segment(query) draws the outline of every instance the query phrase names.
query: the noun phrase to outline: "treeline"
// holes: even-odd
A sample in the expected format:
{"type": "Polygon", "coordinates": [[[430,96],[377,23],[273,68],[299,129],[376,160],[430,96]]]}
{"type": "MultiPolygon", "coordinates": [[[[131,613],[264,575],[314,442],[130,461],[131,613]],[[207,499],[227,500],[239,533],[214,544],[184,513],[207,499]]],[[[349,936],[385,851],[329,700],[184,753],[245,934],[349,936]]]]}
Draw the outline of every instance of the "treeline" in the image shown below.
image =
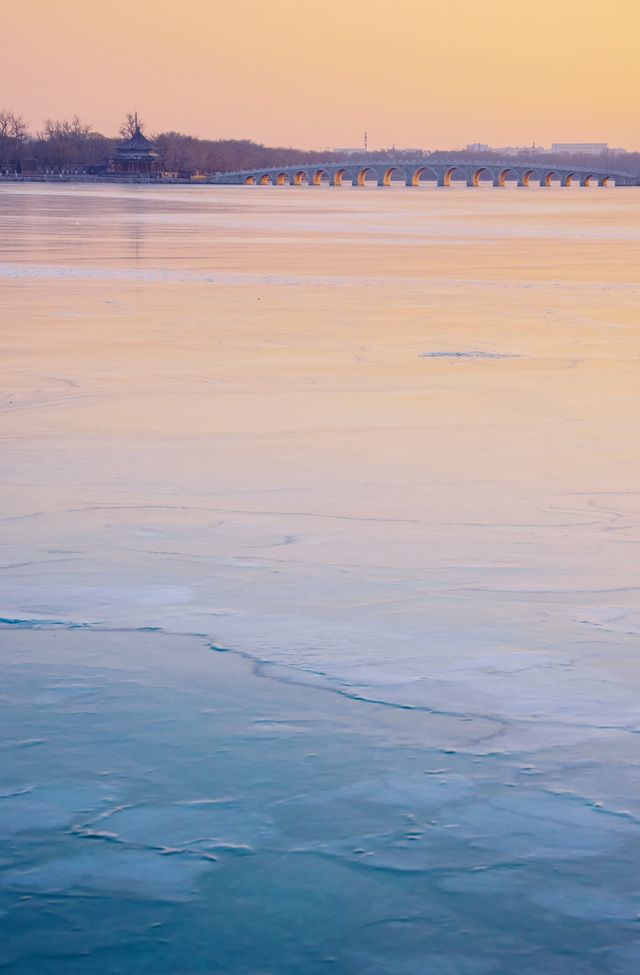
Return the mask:
{"type": "Polygon", "coordinates": [[[44,172],[85,171],[103,164],[113,154],[117,141],[94,131],[90,125],[84,123],[76,116],[70,120],[46,120],[41,131],[32,134],[22,116],[7,110],[0,110],[0,172],[6,174],[19,173],[25,168],[35,168],[44,172]]]}
{"type": "MultiPolygon", "coordinates": [[[[60,173],[102,173],[121,140],[131,137],[137,124],[144,131],[144,123],[131,113],[126,115],[116,137],[104,136],[76,116],[69,120],[46,120],[40,132],[32,133],[22,116],[9,110],[0,110],[0,175],[27,172],[60,173]]],[[[147,136],[159,147],[165,171],[186,177],[196,174],[208,175],[220,171],[301,164],[330,160],[338,157],[327,151],[313,152],[290,148],[265,146],[249,140],[209,140],[170,131],[147,136]]],[[[640,153],[596,156],[552,156],[548,154],[533,156],[528,152],[512,159],[514,163],[573,165],[579,168],[613,169],[640,176],[640,153]]],[[[455,151],[455,156],[461,159],[485,160],[489,166],[497,157],[491,153],[455,151]]],[[[367,158],[373,161],[401,157],[403,152],[395,149],[368,151],[367,158]]],[[[412,150],[408,156],[436,160],[440,157],[453,155],[451,150],[419,153],[412,150]]]]}
{"type": "Polygon", "coordinates": [[[277,148],[264,146],[249,140],[211,140],[201,139],[175,132],[168,132],[155,135],[153,139],[161,154],[164,167],[167,172],[188,176],[196,173],[211,174],[220,171],[242,169],[256,167],[268,167],[326,160],[332,154],[299,150],[292,148],[277,148]]]}
{"type": "MultiPolygon", "coordinates": [[[[144,131],[144,123],[132,114],[126,115],[117,137],[106,137],[76,116],[70,120],[46,120],[40,132],[31,133],[23,117],[11,111],[0,111],[0,172],[4,175],[23,172],[66,173],[99,173],[114,155],[119,143],[133,134],[136,124],[144,131]]],[[[159,148],[165,171],[187,177],[196,173],[209,174],[223,170],[313,162],[327,159],[327,153],[264,146],[249,140],[205,140],[175,132],[164,132],[147,136],[159,148]]]]}

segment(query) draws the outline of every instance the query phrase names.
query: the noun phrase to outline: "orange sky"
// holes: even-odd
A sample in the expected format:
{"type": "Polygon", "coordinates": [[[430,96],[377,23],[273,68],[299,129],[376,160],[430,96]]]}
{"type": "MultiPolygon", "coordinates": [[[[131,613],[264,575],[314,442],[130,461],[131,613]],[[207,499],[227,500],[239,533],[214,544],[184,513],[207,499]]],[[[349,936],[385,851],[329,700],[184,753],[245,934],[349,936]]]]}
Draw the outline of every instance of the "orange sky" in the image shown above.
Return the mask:
{"type": "Polygon", "coordinates": [[[640,149],[638,39],[640,35],[640,0],[531,0],[419,0],[324,3],[296,0],[190,0],[108,0],[102,4],[76,0],[20,0],[3,6],[0,106],[21,111],[35,129],[45,117],[67,117],[77,113],[104,133],[114,133],[124,112],[137,108],[152,131],[174,129],[206,137],[253,138],[264,143],[316,147],[360,145],[366,127],[371,146],[454,147],[476,140],[497,145],[591,140],[640,149]]]}

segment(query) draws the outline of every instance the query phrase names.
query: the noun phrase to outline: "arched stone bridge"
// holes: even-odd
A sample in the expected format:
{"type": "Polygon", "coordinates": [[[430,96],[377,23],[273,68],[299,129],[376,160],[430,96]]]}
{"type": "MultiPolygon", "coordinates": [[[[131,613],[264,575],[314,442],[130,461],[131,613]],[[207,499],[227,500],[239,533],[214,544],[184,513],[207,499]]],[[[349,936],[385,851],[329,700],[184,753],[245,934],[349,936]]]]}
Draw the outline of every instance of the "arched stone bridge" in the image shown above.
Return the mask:
{"type": "Polygon", "coordinates": [[[556,182],[562,186],[617,185],[640,185],[640,179],[614,170],[560,167],[542,162],[525,164],[506,161],[474,162],[454,160],[427,163],[423,160],[349,161],[257,169],[218,173],[214,182],[229,184],[282,185],[301,185],[318,186],[325,182],[337,187],[349,182],[352,186],[364,186],[366,182],[373,181],[379,186],[390,186],[393,180],[402,179],[408,187],[416,187],[423,183],[432,182],[441,187],[448,187],[455,181],[462,181],[472,187],[486,181],[499,188],[513,181],[522,188],[534,183],[547,188],[556,182]]]}

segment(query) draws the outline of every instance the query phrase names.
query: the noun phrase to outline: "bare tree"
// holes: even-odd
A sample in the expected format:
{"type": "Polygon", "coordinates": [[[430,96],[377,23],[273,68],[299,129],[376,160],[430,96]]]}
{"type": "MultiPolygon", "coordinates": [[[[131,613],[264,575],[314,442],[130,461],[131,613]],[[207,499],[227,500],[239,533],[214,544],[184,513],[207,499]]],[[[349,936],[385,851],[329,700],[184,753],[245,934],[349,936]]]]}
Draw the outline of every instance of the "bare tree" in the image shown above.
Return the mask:
{"type": "Polygon", "coordinates": [[[24,139],[27,135],[27,125],[22,116],[7,110],[0,110],[0,137],[7,137],[17,139],[24,139]]]}
{"type": "Polygon", "coordinates": [[[92,130],[90,125],[84,124],[76,114],[71,120],[66,120],[54,121],[48,118],[44,124],[44,134],[46,138],[50,140],[63,139],[77,143],[87,139],[91,134],[92,130]]]}
{"type": "Polygon", "coordinates": [[[28,127],[22,116],[11,111],[5,110],[0,110],[0,170],[9,171],[16,167],[20,159],[22,147],[28,137],[28,127]]]}
{"type": "Polygon", "coordinates": [[[46,120],[42,132],[38,133],[36,156],[46,164],[58,169],[80,168],[98,161],[104,152],[106,139],[98,133],[94,132],[91,126],[85,123],[76,115],[70,120],[46,120]]]}
{"type": "Polygon", "coordinates": [[[118,132],[119,136],[123,139],[131,139],[138,129],[142,132],[144,132],[146,126],[143,120],[139,118],[137,112],[132,113],[130,112],[126,114],[118,132]]]}

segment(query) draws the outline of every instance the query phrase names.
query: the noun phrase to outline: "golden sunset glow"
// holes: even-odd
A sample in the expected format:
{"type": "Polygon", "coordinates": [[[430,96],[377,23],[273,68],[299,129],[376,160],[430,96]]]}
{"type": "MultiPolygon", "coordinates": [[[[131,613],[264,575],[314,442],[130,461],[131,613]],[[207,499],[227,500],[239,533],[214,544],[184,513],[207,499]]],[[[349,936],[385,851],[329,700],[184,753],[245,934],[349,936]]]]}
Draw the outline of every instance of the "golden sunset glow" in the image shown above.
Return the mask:
{"type": "Polygon", "coordinates": [[[134,3],[118,0],[102,5],[70,0],[24,0],[3,10],[4,43],[0,69],[0,105],[21,112],[35,130],[45,118],[77,114],[103,132],[114,133],[125,110],[138,109],[152,131],[173,129],[211,138],[251,138],[268,143],[315,148],[360,145],[366,128],[371,146],[452,147],[476,140],[498,145],[589,140],[635,148],[640,145],[637,103],[637,49],[640,30],[640,3],[622,0],[614,6],[580,0],[543,0],[527,5],[509,0],[406,1],[402,4],[359,0],[338,4],[293,4],[288,0],[240,0],[226,4],[197,0],[184,4],[166,1],[134,3]]]}

